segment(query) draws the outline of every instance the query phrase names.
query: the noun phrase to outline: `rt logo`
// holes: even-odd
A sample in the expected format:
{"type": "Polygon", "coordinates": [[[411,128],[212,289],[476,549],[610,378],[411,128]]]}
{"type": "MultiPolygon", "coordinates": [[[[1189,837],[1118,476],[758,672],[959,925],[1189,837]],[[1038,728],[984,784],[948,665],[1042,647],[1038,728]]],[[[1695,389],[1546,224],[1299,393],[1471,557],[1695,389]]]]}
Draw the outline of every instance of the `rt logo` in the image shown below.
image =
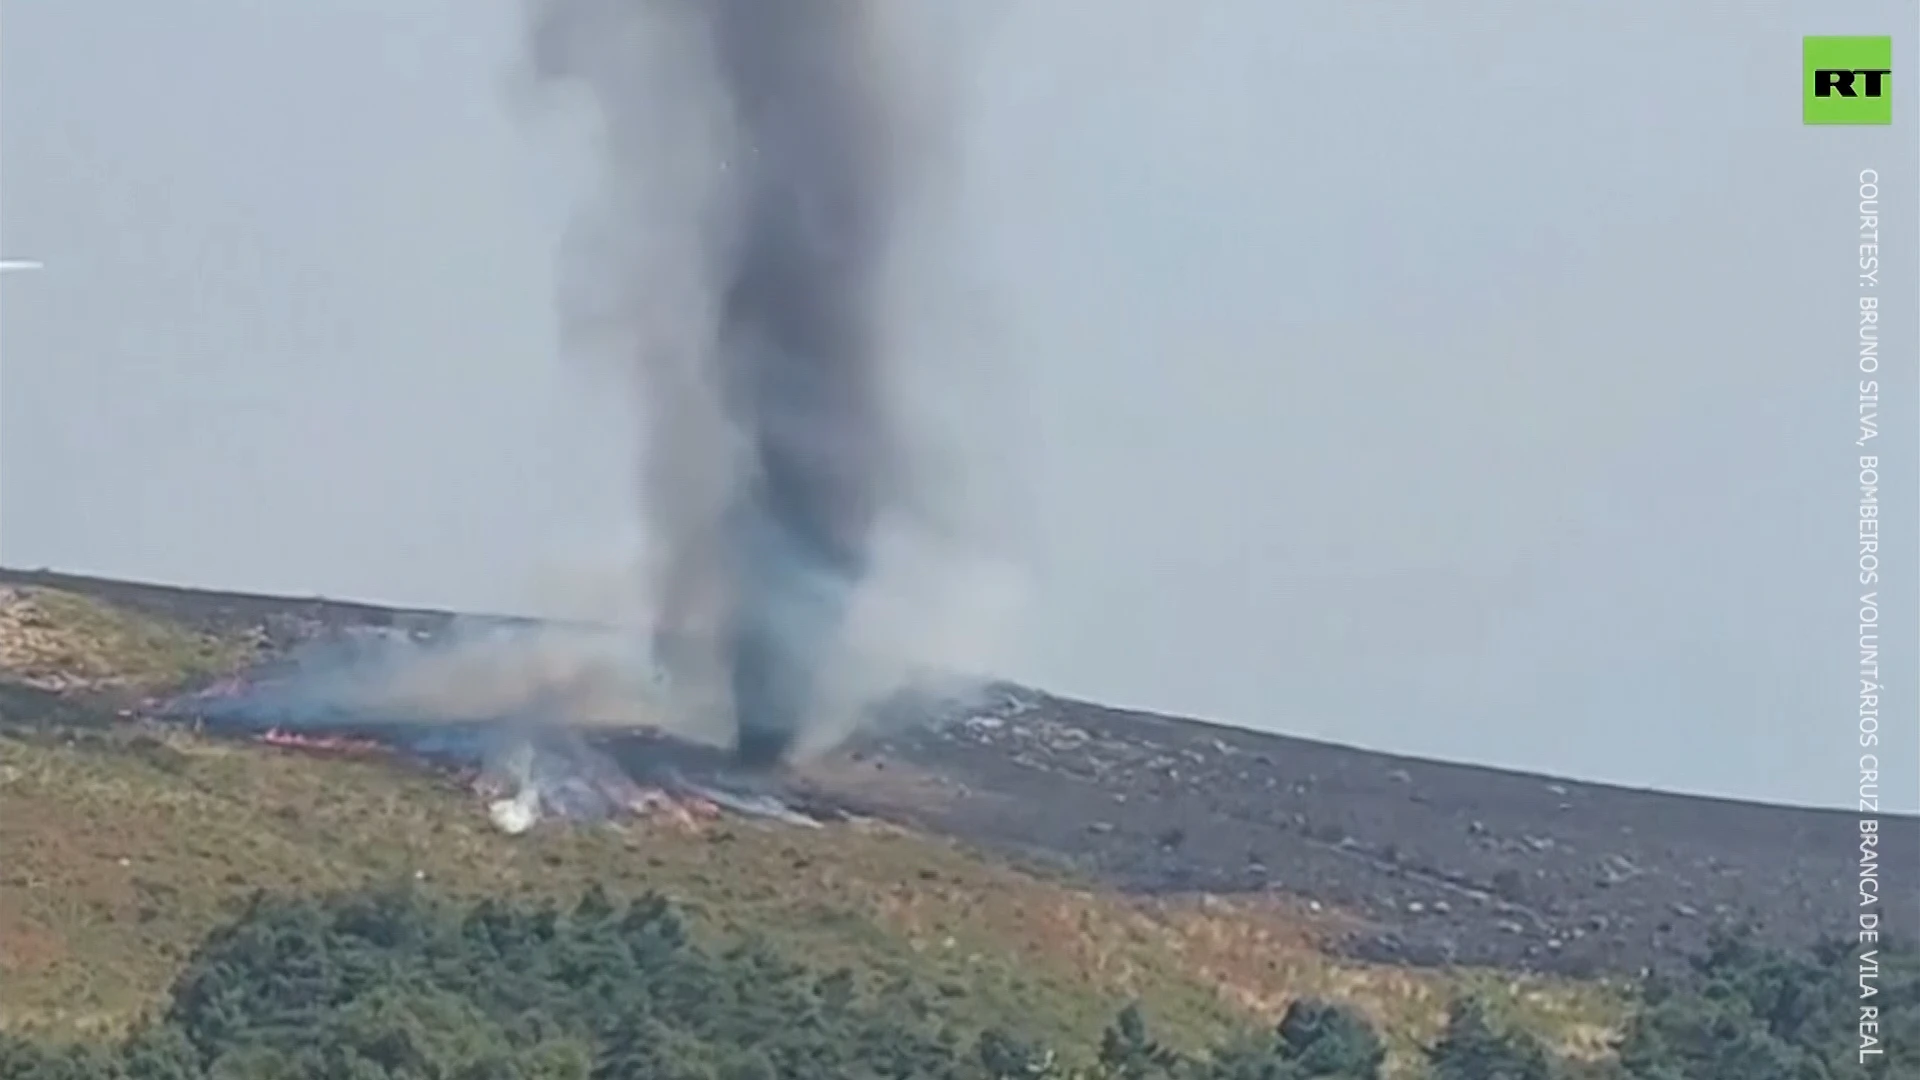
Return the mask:
{"type": "Polygon", "coordinates": [[[1811,125],[1890,125],[1892,108],[1891,81],[1892,38],[1888,37],[1808,37],[1803,38],[1803,123],[1811,125]]]}

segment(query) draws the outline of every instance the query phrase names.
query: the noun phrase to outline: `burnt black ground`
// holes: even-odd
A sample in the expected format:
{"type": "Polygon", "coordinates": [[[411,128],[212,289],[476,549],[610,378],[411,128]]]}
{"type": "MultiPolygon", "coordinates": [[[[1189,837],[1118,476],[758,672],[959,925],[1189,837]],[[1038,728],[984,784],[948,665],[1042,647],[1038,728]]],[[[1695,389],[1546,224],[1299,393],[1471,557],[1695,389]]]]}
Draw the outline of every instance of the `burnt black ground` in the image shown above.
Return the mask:
{"type": "MultiPolygon", "coordinates": [[[[865,748],[866,766],[881,771],[898,759],[938,775],[954,794],[896,809],[931,827],[1006,848],[1069,858],[1081,869],[1132,890],[1228,892],[1276,888],[1361,914],[1370,924],[1347,943],[1362,955],[1408,963],[1470,963],[1575,974],[1634,972],[1699,948],[1715,927],[1748,922],[1767,939],[1792,947],[1852,931],[1858,912],[1858,814],[1682,796],[1395,756],[1034,695],[1017,714],[969,718],[865,748]]],[[[1883,921],[1911,936],[1920,923],[1920,820],[1882,817],[1883,921]]]]}
{"type": "MultiPolygon", "coordinates": [[[[1470,963],[1575,974],[1635,972],[1699,947],[1713,927],[1748,921],[1768,940],[1794,946],[1853,931],[1858,914],[1859,814],[1666,794],[1416,759],[1097,706],[1010,688],[987,704],[867,739],[780,785],[787,796],[916,824],[1011,855],[1063,864],[1123,888],[1148,892],[1281,890],[1357,914],[1365,924],[1346,944],[1363,955],[1405,963],[1470,963]]],[[[374,624],[430,632],[448,621],[446,614],[183,590],[0,570],[0,584],[40,584],[78,591],[210,629],[258,632],[288,642],[325,628],[374,624]]],[[[1920,927],[1920,818],[1881,817],[1883,924],[1909,936],[1920,927]]]]}

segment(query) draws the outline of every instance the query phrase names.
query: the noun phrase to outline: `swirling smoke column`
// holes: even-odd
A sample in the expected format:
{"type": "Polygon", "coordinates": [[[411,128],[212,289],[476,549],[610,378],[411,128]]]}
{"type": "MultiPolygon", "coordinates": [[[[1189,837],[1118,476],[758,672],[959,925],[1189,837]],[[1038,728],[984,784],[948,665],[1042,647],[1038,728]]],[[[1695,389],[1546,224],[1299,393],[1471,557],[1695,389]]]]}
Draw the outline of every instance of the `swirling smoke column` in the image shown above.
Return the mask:
{"type": "Polygon", "coordinates": [[[663,658],[678,677],[704,670],[731,704],[740,762],[761,767],[781,760],[800,733],[852,591],[868,571],[872,533],[900,473],[888,433],[878,329],[878,282],[896,193],[883,75],[869,0],[543,0],[534,21],[533,56],[542,78],[586,88],[597,107],[605,169],[602,214],[579,239],[593,247],[586,274],[563,288],[574,326],[606,330],[634,374],[645,421],[646,525],[663,552],[658,639],[682,646],[663,658]]]}

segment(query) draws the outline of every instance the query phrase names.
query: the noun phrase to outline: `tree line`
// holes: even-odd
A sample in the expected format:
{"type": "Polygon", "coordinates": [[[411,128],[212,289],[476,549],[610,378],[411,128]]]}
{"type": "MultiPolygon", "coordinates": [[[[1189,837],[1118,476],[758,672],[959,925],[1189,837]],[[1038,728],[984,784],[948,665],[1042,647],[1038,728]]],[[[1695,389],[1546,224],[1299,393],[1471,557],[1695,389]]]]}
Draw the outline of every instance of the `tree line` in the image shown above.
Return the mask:
{"type": "MultiPolygon", "coordinates": [[[[1299,1000],[1269,1029],[1246,1031],[1202,1053],[1177,1050],[1158,1038],[1139,1007],[1121,1010],[1096,1047],[1065,1047],[1000,1030],[966,1030],[938,995],[904,977],[877,981],[794,962],[762,944],[704,946],[671,903],[653,894],[619,905],[592,887],[570,908],[489,900],[455,906],[410,889],[377,889],[322,898],[254,900],[243,913],[205,939],[173,986],[166,1009],[114,1044],[55,1045],[0,1033],[0,1080],[1379,1080],[1387,1058],[1381,1035],[1360,1014],[1335,1002],[1299,1000]]],[[[1839,945],[1797,955],[1761,947],[1744,934],[1726,934],[1680,976],[1649,980],[1612,1059],[1566,1062],[1470,997],[1456,1002],[1422,1066],[1437,1080],[1920,1080],[1920,1047],[1900,1033],[1920,1033],[1920,964],[1909,947],[1882,951],[1878,1001],[1887,1054],[1865,1067],[1857,1059],[1858,992],[1852,951],[1839,945]]]]}

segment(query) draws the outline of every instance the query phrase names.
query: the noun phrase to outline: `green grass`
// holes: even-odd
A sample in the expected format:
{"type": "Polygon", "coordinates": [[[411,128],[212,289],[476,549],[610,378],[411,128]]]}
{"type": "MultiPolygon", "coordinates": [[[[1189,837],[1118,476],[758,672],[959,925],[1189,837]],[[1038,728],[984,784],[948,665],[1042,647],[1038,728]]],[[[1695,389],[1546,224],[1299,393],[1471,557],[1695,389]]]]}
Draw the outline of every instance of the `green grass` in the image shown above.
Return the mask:
{"type": "MultiPolygon", "coordinates": [[[[193,945],[257,889],[280,892],[336,889],[395,879],[422,879],[456,896],[574,897],[591,881],[622,897],[657,889],[685,906],[702,933],[718,938],[763,937],[791,956],[880,978],[901,971],[942,990],[971,1022],[1089,1044],[1123,1003],[1138,999],[1171,1042],[1209,1044],[1236,1024],[1271,1022],[1292,998],[1313,994],[1353,1003],[1383,1026],[1400,1066],[1438,1029],[1447,1000],[1465,987],[1485,992],[1515,1020],[1581,1056],[1595,1054],[1622,1019],[1622,1000],[1604,987],[1473,973],[1444,974],[1335,960],[1317,946],[1314,927],[1287,905],[1215,898],[1147,902],[1055,877],[1035,877],[937,838],[856,822],[814,830],[732,819],[693,827],[652,819],[595,827],[543,827],[516,839],[492,831],[473,797],[441,778],[388,762],[321,759],[137,727],[52,694],[0,686],[0,1026],[71,1037],[117,1031],[157,1004],[193,945]]],[[[149,624],[137,630],[91,603],[41,610],[84,613],[74,627],[104,627],[100,644],[71,651],[133,664],[148,686],[217,669],[238,652],[149,624]]]]}

